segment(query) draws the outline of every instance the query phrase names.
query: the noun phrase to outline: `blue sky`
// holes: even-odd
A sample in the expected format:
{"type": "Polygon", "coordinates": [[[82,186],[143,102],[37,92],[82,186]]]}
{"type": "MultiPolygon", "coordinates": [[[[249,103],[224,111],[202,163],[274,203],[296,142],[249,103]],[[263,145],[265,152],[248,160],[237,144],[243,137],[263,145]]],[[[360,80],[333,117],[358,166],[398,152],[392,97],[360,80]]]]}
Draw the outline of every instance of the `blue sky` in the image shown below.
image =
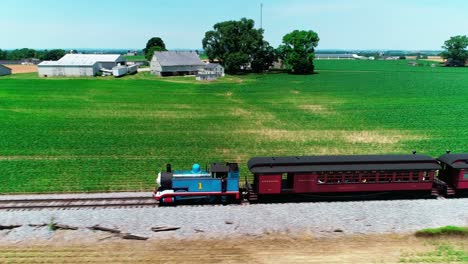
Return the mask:
{"type": "Polygon", "coordinates": [[[468,1],[464,0],[391,0],[280,0],[172,0],[39,0],[5,0],[0,2],[0,49],[24,48],[142,48],[151,36],[161,36],[169,49],[184,48],[190,49],[201,48],[201,41],[206,31],[211,29],[215,23],[227,20],[237,20],[243,17],[252,18],[259,24],[259,5],[263,2],[263,26],[265,30],[265,39],[276,48],[281,42],[282,36],[295,29],[312,30],[316,31],[320,38],[319,49],[401,49],[412,50],[439,49],[445,40],[454,35],[468,35],[468,1]]]}

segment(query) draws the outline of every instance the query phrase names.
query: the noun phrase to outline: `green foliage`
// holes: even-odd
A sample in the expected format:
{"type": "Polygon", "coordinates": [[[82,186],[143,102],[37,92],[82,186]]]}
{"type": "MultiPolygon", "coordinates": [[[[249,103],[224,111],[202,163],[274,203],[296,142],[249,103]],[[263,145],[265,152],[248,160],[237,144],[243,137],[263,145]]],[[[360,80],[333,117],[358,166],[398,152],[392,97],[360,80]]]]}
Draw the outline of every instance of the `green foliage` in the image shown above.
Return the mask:
{"type": "Polygon", "coordinates": [[[49,224],[48,222],[47,226],[50,232],[51,231],[55,231],[57,230],[56,226],[55,217],[52,216],[50,219],[49,224]]]}
{"type": "Polygon", "coordinates": [[[153,56],[155,51],[166,51],[166,49],[159,46],[154,46],[152,47],[151,47],[147,50],[146,51],[144,56],[147,61],[151,61],[151,60],[153,56]]]}
{"type": "Polygon", "coordinates": [[[25,192],[61,192],[139,190],[148,191],[154,189],[155,172],[164,169],[166,163],[172,163],[175,169],[189,168],[194,161],[203,164],[221,160],[239,162],[242,175],[250,177],[245,163],[252,156],[342,154],[409,153],[415,148],[419,153],[437,156],[449,148],[455,153],[465,151],[468,134],[468,117],[465,113],[468,108],[468,89],[459,89],[468,83],[468,68],[428,67],[410,67],[406,61],[388,61],[318,60],[314,62],[319,72],[315,76],[280,74],[254,74],[224,77],[213,83],[200,83],[188,77],[159,78],[148,74],[138,74],[120,79],[111,77],[93,78],[38,78],[36,73],[0,77],[0,121],[0,193],[25,192]]]}
{"type": "Polygon", "coordinates": [[[315,47],[317,47],[319,40],[318,34],[313,31],[306,31],[294,30],[292,33],[286,34],[283,38],[283,44],[279,48],[279,52],[286,65],[291,69],[293,73],[300,74],[308,74],[313,73],[314,69],[314,65],[313,63],[315,47]]]}
{"type": "Polygon", "coordinates": [[[435,250],[428,252],[413,254],[400,258],[400,262],[405,263],[468,263],[468,251],[462,248],[458,248],[452,245],[448,244],[438,244],[435,250]]]}
{"type": "Polygon", "coordinates": [[[44,50],[37,50],[25,48],[21,49],[16,49],[12,51],[3,51],[3,53],[0,49],[0,59],[16,60],[20,60],[25,59],[34,58],[42,60],[57,60],[64,56],[66,52],[62,49],[44,50]]]}
{"type": "Polygon", "coordinates": [[[448,66],[464,66],[468,58],[468,49],[467,51],[468,43],[468,37],[464,35],[458,35],[460,36],[455,36],[444,42],[444,45],[441,47],[446,50],[440,54],[442,57],[448,60],[448,66]]]}
{"type": "Polygon", "coordinates": [[[8,52],[7,57],[8,60],[18,60],[30,58],[39,58],[39,55],[37,51],[33,49],[23,48],[21,49],[16,49],[12,51],[8,52]]]}
{"type": "Polygon", "coordinates": [[[273,64],[276,58],[276,54],[274,48],[270,46],[268,42],[264,41],[263,45],[261,45],[257,51],[253,54],[252,59],[251,65],[252,71],[256,73],[260,73],[265,71],[269,69],[273,64]]]}
{"type": "Polygon", "coordinates": [[[7,51],[2,51],[4,50],[0,49],[0,60],[6,60],[7,58],[7,51]]]}
{"type": "Polygon", "coordinates": [[[263,29],[254,29],[254,20],[243,18],[239,21],[227,21],[218,23],[213,26],[213,30],[206,32],[202,44],[207,56],[211,61],[217,59],[224,66],[227,73],[234,74],[245,70],[252,62],[255,67],[255,71],[260,72],[272,64],[272,50],[267,42],[263,40],[263,29]]]}
{"type": "Polygon", "coordinates": [[[58,60],[63,57],[66,53],[65,50],[61,49],[54,49],[49,51],[47,50],[41,52],[40,57],[41,60],[58,60]]]}
{"type": "Polygon", "coordinates": [[[445,227],[435,228],[429,228],[421,230],[416,232],[416,236],[444,236],[451,235],[468,236],[468,227],[448,226],[443,226],[445,227]]]}
{"type": "Polygon", "coordinates": [[[166,46],[163,40],[159,37],[153,37],[147,41],[146,47],[143,49],[143,53],[144,53],[147,60],[151,60],[152,54],[153,56],[154,51],[167,51],[166,46]],[[151,54],[151,56],[148,55],[151,54]]]}

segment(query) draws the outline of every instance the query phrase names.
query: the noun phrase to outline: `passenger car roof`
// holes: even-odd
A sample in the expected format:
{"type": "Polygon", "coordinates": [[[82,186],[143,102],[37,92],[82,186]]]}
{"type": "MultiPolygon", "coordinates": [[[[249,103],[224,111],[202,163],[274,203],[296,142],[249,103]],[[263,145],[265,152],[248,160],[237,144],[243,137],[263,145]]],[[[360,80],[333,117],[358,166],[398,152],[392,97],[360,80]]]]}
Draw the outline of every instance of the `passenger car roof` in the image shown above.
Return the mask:
{"type": "Polygon", "coordinates": [[[435,170],[441,168],[436,159],[425,155],[342,155],[340,156],[306,156],[270,157],[255,157],[249,160],[248,165],[249,170],[253,173],[286,173],[332,171],[378,170],[435,170]]]}
{"type": "Polygon", "coordinates": [[[438,160],[444,163],[453,168],[462,169],[468,168],[468,154],[464,153],[465,154],[445,154],[439,157],[438,160]]]}

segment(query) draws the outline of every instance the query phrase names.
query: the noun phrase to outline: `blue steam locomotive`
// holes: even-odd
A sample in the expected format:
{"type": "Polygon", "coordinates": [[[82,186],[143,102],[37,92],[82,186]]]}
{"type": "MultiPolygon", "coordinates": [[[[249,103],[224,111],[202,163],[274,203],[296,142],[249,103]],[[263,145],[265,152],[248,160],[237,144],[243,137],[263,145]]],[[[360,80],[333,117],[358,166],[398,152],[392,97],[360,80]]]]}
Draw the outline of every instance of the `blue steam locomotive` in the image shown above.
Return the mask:
{"type": "Polygon", "coordinates": [[[199,164],[194,164],[191,170],[176,170],[172,171],[170,163],[168,164],[165,172],[159,172],[156,182],[159,187],[155,193],[154,198],[162,204],[182,203],[183,201],[194,200],[200,200],[206,202],[220,202],[225,203],[235,201],[239,201],[240,197],[239,186],[239,169],[237,163],[212,163],[209,170],[202,170],[199,164]]]}

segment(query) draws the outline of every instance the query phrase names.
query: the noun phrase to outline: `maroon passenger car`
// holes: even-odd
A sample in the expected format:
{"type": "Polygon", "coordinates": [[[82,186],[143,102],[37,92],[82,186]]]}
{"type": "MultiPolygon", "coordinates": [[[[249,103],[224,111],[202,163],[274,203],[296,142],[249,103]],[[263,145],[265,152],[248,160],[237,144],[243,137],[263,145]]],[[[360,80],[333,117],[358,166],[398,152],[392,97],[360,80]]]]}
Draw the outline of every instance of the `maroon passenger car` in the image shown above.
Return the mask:
{"type": "Polygon", "coordinates": [[[250,191],[256,196],[269,196],[287,194],[346,195],[352,193],[356,194],[404,192],[417,192],[427,195],[431,194],[433,187],[433,180],[437,171],[441,168],[437,160],[429,156],[413,154],[415,155],[364,155],[342,156],[311,156],[289,157],[255,157],[249,160],[248,165],[249,170],[254,174],[254,182],[250,191]]]}
{"type": "Polygon", "coordinates": [[[441,155],[438,159],[441,163],[442,167],[442,172],[439,179],[445,182],[448,186],[448,191],[447,195],[452,195],[468,193],[468,154],[448,154],[441,155]]]}

